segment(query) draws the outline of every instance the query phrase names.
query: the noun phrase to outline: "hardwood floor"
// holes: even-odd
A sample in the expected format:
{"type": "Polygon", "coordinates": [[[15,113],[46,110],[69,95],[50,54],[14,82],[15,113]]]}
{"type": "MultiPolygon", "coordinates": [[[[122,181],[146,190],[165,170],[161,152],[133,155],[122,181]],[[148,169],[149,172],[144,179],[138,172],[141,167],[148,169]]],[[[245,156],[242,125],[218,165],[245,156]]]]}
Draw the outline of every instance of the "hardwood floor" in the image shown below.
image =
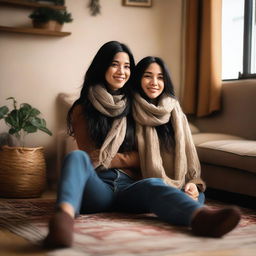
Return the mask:
{"type": "MultiPolygon", "coordinates": [[[[43,250],[38,246],[32,244],[28,241],[21,237],[12,233],[5,229],[1,228],[0,229],[0,256],[45,256],[47,255],[45,251],[43,250]]],[[[48,191],[43,194],[41,198],[55,198],[55,192],[53,191],[48,191]]],[[[0,201],[3,200],[0,197],[0,201]]]]}
{"type": "MultiPolygon", "coordinates": [[[[12,233],[7,230],[0,228],[0,256],[46,256],[48,253],[37,246],[32,244],[23,238],[12,233]]],[[[233,250],[219,250],[207,252],[207,256],[254,256],[256,251],[256,244],[254,248],[240,248],[233,250]]],[[[166,255],[167,256],[206,256],[205,252],[201,251],[194,251],[194,252],[178,254],[166,255]]],[[[41,198],[55,198],[55,192],[45,192],[41,198]]],[[[2,200],[0,197],[0,201],[2,200]]]]}
{"type": "Polygon", "coordinates": [[[0,256],[27,256],[31,255],[32,256],[42,256],[46,255],[41,249],[22,238],[6,230],[0,229],[0,256]]]}

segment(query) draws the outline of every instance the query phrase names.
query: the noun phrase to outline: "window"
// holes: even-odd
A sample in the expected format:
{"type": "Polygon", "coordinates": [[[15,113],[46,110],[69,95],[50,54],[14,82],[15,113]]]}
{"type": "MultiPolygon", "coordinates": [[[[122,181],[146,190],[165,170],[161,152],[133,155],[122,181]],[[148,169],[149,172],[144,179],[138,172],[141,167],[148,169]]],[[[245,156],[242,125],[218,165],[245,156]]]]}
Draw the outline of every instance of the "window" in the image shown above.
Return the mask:
{"type": "Polygon", "coordinates": [[[231,79],[256,78],[256,0],[222,0],[222,80],[231,79]]]}

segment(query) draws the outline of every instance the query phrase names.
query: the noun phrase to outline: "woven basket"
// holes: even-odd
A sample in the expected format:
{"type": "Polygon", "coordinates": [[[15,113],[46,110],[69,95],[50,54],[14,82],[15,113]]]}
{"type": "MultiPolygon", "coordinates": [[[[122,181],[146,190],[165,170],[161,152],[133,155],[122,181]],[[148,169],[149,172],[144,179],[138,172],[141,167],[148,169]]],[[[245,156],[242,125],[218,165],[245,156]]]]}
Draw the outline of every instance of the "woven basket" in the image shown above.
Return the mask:
{"type": "Polygon", "coordinates": [[[46,167],[43,148],[41,147],[34,148],[16,147],[3,146],[0,152],[0,196],[4,197],[21,198],[36,197],[40,197],[45,188],[46,180],[46,167]]]}

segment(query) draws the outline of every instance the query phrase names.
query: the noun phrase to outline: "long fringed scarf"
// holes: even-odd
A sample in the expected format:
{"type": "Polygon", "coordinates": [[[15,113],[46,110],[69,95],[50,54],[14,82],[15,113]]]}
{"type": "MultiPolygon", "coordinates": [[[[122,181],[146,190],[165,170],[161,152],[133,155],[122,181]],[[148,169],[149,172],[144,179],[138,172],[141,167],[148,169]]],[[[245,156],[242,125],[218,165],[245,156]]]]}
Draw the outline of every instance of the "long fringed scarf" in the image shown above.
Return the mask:
{"type": "MultiPolygon", "coordinates": [[[[105,169],[109,167],[111,161],[118,151],[125,137],[126,132],[127,122],[126,117],[122,117],[114,120],[112,126],[107,135],[100,149],[99,158],[98,163],[96,163],[95,168],[105,169]]],[[[125,110],[127,102],[123,95],[113,95],[108,92],[102,85],[95,85],[97,86],[90,87],[88,96],[91,103],[98,111],[104,115],[111,117],[115,117],[121,114],[125,110]]]]}
{"type": "Polygon", "coordinates": [[[164,95],[162,95],[157,106],[148,102],[138,94],[134,94],[133,115],[136,122],[136,138],[138,145],[142,175],[144,178],[155,177],[162,178],[168,184],[178,188],[182,188],[187,180],[191,181],[200,179],[200,166],[199,161],[185,114],[183,113],[177,100],[171,97],[164,95]],[[163,161],[168,161],[166,158],[171,156],[167,154],[161,154],[159,139],[155,127],[169,122],[170,118],[174,131],[175,148],[174,151],[174,180],[167,176],[166,171],[163,166],[163,161]]]}

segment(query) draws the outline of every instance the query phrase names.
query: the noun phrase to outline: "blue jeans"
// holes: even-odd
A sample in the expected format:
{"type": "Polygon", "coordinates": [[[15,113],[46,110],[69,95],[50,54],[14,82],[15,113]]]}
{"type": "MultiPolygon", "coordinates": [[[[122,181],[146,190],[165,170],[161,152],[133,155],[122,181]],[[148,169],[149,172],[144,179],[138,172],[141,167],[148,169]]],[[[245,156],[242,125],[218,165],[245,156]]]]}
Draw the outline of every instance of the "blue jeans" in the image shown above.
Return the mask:
{"type": "Polygon", "coordinates": [[[121,211],[137,213],[155,213],[160,219],[176,225],[190,225],[191,217],[195,210],[203,206],[204,200],[204,194],[200,192],[199,201],[193,200],[182,191],[178,189],[165,184],[161,178],[148,178],[137,181],[134,180],[124,173],[117,169],[110,169],[96,173],[89,157],[84,151],[77,150],[68,154],[65,158],[63,165],[58,189],[57,204],[65,202],[71,204],[74,208],[76,213],[91,213],[111,211],[121,211]]]}

